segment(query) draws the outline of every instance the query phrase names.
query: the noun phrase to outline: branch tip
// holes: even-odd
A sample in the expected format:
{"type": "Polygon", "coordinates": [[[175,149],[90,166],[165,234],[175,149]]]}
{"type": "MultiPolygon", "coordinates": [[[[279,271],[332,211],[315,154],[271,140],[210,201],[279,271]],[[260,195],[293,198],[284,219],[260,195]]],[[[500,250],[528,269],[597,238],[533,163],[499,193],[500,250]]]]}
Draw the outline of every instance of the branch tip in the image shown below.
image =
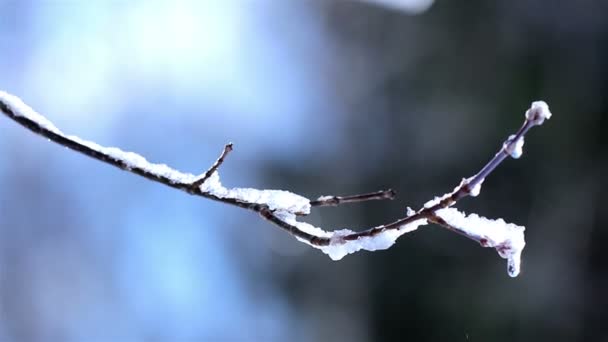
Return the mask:
{"type": "Polygon", "coordinates": [[[542,125],[545,119],[551,119],[552,114],[547,103],[543,101],[535,101],[531,103],[531,107],[527,110],[525,114],[526,120],[530,122],[533,125],[542,125]]]}
{"type": "Polygon", "coordinates": [[[200,186],[224,163],[225,159],[228,155],[233,149],[233,143],[231,142],[226,144],[223,149],[219,157],[211,167],[194,181],[193,181],[188,190],[189,193],[193,194],[201,191],[200,186]]]}

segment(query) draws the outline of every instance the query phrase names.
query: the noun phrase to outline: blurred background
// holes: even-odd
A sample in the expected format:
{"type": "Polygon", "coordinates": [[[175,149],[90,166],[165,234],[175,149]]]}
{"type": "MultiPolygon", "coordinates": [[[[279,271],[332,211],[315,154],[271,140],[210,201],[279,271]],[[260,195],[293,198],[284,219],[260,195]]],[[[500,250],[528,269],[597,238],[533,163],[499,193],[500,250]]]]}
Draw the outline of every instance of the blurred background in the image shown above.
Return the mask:
{"type": "Polygon", "coordinates": [[[249,212],[188,195],[119,170],[45,141],[3,117],[0,123],[0,341],[545,341],[608,341],[608,259],[603,252],[608,242],[607,213],[601,206],[606,193],[608,106],[608,2],[588,0],[570,1],[325,0],[81,1],[34,1],[0,0],[0,88],[17,95],[67,133],[132,151],[187,172],[200,173],[212,163],[226,142],[235,142],[235,149],[221,170],[224,185],[284,189],[312,198],[332,194],[343,195],[393,188],[399,193],[396,200],[315,210],[307,220],[326,229],[363,229],[404,217],[406,206],[418,207],[427,200],[451,190],[463,178],[475,173],[523,121],[523,114],[532,100],[547,100],[555,116],[544,126],[530,132],[521,160],[507,160],[485,183],[480,197],[462,200],[458,208],[527,226],[522,275],[512,280],[496,252],[436,226],[428,226],[404,236],[388,251],[356,253],[337,263],[249,212]]]}

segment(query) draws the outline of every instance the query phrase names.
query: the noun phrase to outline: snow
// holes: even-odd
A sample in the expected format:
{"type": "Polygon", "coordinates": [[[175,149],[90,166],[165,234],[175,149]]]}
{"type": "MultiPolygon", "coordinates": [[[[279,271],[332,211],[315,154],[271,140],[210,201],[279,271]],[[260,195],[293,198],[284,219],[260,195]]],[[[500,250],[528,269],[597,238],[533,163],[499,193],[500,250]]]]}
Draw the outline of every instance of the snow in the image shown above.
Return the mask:
{"type": "Polygon", "coordinates": [[[250,188],[226,188],[221,184],[219,174],[215,171],[200,187],[201,191],[214,195],[220,198],[225,198],[236,199],[243,202],[268,205],[269,209],[276,211],[284,211],[288,213],[305,215],[310,213],[310,202],[308,198],[283,190],[262,190],[250,188]]]}
{"type": "Polygon", "coordinates": [[[42,127],[54,133],[61,134],[60,130],[55,126],[47,119],[43,116],[38,113],[26,104],[18,97],[0,90],[0,100],[8,106],[16,116],[24,117],[38,123],[42,127]]]}
{"type": "Polygon", "coordinates": [[[516,138],[516,135],[510,135],[508,139],[504,144],[503,147],[507,154],[508,153],[512,158],[516,159],[520,158],[523,153],[524,137],[522,136],[515,141],[512,140],[516,138]]]}
{"type": "MultiPolygon", "coordinates": [[[[483,182],[485,181],[485,179],[481,179],[479,182],[472,187],[470,189],[470,196],[475,197],[476,197],[480,194],[483,182]]],[[[474,177],[470,177],[472,178],[467,179],[467,183],[471,184],[470,183],[474,180],[474,177]]]]}
{"type": "Polygon", "coordinates": [[[333,196],[321,196],[317,198],[317,201],[328,201],[333,199],[335,197],[333,196]]]}
{"type": "Polygon", "coordinates": [[[472,237],[479,241],[482,246],[487,247],[494,247],[500,256],[508,260],[508,274],[512,277],[516,277],[520,272],[521,254],[525,246],[525,240],[524,235],[525,227],[516,225],[511,223],[506,223],[503,219],[493,220],[473,214],[467,216],[463,213],[453,208],[445,208],[436,211],[436,215],[443,219],[451,226],[470,237],[472,237]]]}
{"type": "MultiPolygon", "coordinates": [[[[294,213],[282,210],[277,210],[274,214],[283,221],[296,227],[302,231],[315,236],[325,238],[329,238],[333,235],[331,233],[305,222],[300,222],[296,220],[296,216],[294,213]]],[[[310,245],[316,248],[322,248],[311,244],[308,241],[295,237],[300,241],[310,245]]]]}
{"type": "Polygon", "coordinates": [[[356,240],[344,240],[343,237],[354,233],[356,233],[348,229],[339,230],[332,232],[330,245],[319,248],[334,261],[340,260],[345,256],[361,250],[373,251],[380,250],[384,250],[390,248],[400,236],[415,230],[420,226],[427,224],[427,219],[421,219],[402,226],[397,229],[387,229],[374,236],[368,237],[360,237],[356,240]]]}
{"type": "Polygon", "coordinates": [[[300,241],[320,250],[329,256],[332,260],[336,261],[340,260],[345,256],[361,250],[376,251],[390,248],[400,236],[409,232],[416,230],[419,226],[427,224],[427,219],[421,219],[402,226],[397,229],[387,229],[371,237],[361,237],[356,240],[344,240],[344,236],[357,233],[349,229],[345,229],[328,232],[305,222],[300,222],[296,220],[296,216],[292,213],[284,211],[278,211],[274,214],[284,221],[307,233],[320,237],[330,239],[330,246],[320,246],[314,245],[303,239],[295,237],[300,241]]]}
{"type": "Polygon", "coordinates": [[[525,115],[526,119],[534,125],[542,125],[545,119],[550,119],[552,115],[550,111],[547,103],[543,101],[533,101],[530,108],[526,111],[525,115]]]}

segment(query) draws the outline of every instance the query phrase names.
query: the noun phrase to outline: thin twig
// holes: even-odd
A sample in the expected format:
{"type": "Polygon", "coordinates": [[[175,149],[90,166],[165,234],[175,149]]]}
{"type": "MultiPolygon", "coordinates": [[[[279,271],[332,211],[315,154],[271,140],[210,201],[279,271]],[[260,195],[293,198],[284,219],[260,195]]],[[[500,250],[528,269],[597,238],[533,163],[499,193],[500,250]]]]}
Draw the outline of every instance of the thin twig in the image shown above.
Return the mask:
{"type": "Polygon", "coordinates": [[[356,195],[344,196],[322,196],[315,200],[310,202],[310,205],[314,207],[319,206],[337,206],[341,204],[361,202],[375,200],[383,200],[387,199],[392,200],[396,197],[396,192],[391,189],[374,192],[356,195]]]}
{"type": "Polygon", "coordinates": [[[210,168],[191,184],[189,191],[191,193],[195,193],[197,188],[198,188],[222,165],[224,161],[227,156],[233,149],[233,143],[227,143],[224,147],[220,156],[210,168]]]}

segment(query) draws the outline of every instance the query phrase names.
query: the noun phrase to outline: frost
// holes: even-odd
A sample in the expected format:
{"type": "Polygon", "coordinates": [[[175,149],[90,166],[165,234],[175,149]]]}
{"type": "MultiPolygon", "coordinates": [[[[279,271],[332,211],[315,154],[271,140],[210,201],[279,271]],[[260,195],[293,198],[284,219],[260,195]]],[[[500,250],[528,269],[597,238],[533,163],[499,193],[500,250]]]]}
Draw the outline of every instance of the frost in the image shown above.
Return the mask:
{"type": "Polygon", "coordinates": [[[523,153],[524,139],[524,137],[522,136],[514,142],[513,141],[516,137],[516,135],[510,135],[506,142],[504,143],[503,147],[506,153],[508,153],[512,158],[516,159],[520,158],[523,153]]]}
{"type": "Polygon", "coordinates": [[[463,213],[453,208],[445,208],[436,211],[436,215],[443,219],[451,226],[470,237],[472,237],[479,241],[482,246],[487,247],[494,247],[500,256],[508,260],[508,274],[512,277],[516,277],[520,272],[520,268],[521,254],[525,246],[525,242],[524,233],[525,227],[505,222],[503,219],[493,220],[473,214],[467,216],[463,213]]]}
{"type": "Polygon", "coordinates": [[[530,108],[526,111],[525,115],[526,119],[534,125],[542,125],[545,119],[550,119],[552,115],[550,111],[547,103],[543,101],[533,101],[530,108]]]}

